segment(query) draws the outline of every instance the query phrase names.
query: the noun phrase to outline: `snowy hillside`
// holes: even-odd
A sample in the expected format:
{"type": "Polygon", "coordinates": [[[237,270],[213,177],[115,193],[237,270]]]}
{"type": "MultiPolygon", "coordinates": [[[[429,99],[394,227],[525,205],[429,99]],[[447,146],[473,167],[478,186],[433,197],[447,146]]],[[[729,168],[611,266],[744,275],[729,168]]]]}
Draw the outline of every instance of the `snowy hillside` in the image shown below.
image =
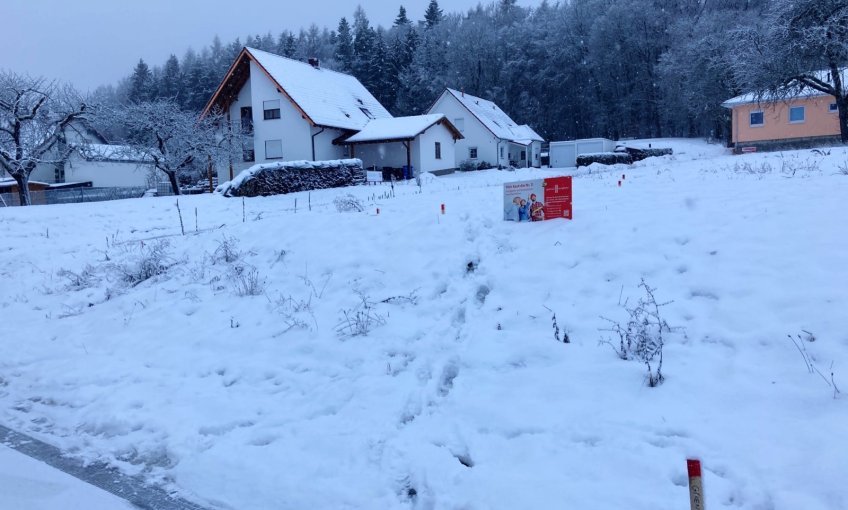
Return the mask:
{"type": "Polygon", "coordinates": [[[425,178],[422,186],[364,187],[245,200],[198,195],[179,199],[186,236],[182,236],[174,197],[91,204],[0,209],[0,390],[0,422],[88,459],[108,460],[128,473],[143,473],[211,509],[687,509],[686,457],[702,458],[707,509],[847,509],[848,424],[848,237],[844,219],[848,185],[848,150],[839,147],[824,155],[808,151],[732,156],[719,146],[673,139],[674,156],[646,160],[631,167],[477,172],[425,178]],[[523,224],[502,222],[502,182],[568,173],[574,175],[574,220],[523,224]],[[609,320],[626,323],[626,309],[645,297],[642,278],[653,291],[671,331],[665,331],[661,386],[649,388],[645,363],[620,359],[609,320]],[[366,212],[338,212],[333,199],[349,192],[363,200],[366,212]]]}

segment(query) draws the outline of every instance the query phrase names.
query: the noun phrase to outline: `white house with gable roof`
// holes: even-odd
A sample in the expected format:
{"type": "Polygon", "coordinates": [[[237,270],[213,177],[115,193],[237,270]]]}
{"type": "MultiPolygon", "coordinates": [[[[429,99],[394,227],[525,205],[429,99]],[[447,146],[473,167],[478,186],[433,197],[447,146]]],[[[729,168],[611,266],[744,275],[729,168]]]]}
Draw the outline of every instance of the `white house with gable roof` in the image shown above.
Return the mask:
{"type": "Polygon", "coordinates": [[[415,173],[455,168],[454,141],[463,137],[444,117],[437,119],[395,119],[354,76],[322,68],[316,59],[302,62],[252,48],[243,48],[204,110],[205,114],[217,109],[224,112],[232,123],[239,124],[246,136],[242,160],[234,163],[233,168],[218,170],[221,181],[232,179],[236,173],[255,164],[298,160],[319,161],[355,157],[362,159],[365,167],[381,169],[414,166],[415,173]],[[425,126],[410,138],[409,133],[425,126]],[[372,122],[377,124],[363,134],[372,122]]]}
{"type": "Polygon", "coordinates": [[[495,103],[448,87],[436,101],[427,113],[443,113],[452,124],[456,126],[463,135],[464,139],[458,141],[456,146],[457,164],[466,160],[481,163],[485,162],[495,166],[537,167],[541,166],[541,146],[544,139],[528,125],[518,125],[495,103]]]}

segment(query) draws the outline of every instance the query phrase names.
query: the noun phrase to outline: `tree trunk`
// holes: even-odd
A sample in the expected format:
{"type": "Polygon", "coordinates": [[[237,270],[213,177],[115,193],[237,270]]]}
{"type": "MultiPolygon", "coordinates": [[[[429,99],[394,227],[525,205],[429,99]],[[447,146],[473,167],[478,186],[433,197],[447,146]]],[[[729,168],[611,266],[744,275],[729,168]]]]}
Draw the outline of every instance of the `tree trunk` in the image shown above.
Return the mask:
{"type": "Polygon", "coordinates": [[[21,174],[16,174],[12,175],[18,186],[19,192],[20,206],[26,206],[31,205],[31,201],[30,192],[28,186],[29,180],[29,176],[27,173],[21,174]]]}
{"type": "Polygon", "coordinates": [[[180,190],[175,171],[170,171],[165,173],[169,176],[168,177],[172,188],[173,195],[180,195],[180,190]]]}

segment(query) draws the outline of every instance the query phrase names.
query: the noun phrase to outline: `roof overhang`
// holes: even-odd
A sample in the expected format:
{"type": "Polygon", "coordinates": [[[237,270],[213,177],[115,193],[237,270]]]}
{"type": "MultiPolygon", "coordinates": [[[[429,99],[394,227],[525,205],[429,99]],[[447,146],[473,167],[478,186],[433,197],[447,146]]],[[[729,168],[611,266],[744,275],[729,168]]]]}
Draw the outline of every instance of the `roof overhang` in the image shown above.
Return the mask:
{"type": "MultiPolygon", "coordinates": [[[[230,67],[213,95],[204,107],[201,117],[205,116],[217,108],[223,111],[227,110],[237,98],[240,91],[250,77],[250,62],[254,63],[271,82],[280,94],[285,97],[312,127],[317,125],[293,99],[259,61],[253,56],[246,46],[241,51],[230,67]]],[[[333,126],[318,126],[319,127],[328,127],[333,128],[333,126]]]]}

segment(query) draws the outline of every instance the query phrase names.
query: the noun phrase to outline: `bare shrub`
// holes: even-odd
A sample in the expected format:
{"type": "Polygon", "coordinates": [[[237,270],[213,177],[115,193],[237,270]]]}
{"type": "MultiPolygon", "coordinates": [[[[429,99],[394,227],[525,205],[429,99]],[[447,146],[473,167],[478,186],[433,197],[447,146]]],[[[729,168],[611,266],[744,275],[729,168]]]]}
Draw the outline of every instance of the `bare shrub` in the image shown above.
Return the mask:
{"type": "Polygon", "coordinates": [[[230,279],[232,283],[234,291],[239,297],[252,296],[257,296],[263,294],[265,290],[265,280],[260,275],[257,269],[253,267],[238,266],[234,266],[230,274],[230,279]]]}
{"type": "Polygon", "coordinates": [[[365,208],[362,202],[358,198],[351,194],[344,195],[341,195],[334,198],[333,202],[338,212],[363,212],[365,208]]]}
{"type": "Polygon", "coordinates": [[[602,339],[601,342],[610,345],[619,357],[624,360],[635,359],[645,363],[648,371],[647,380],[649,387],[656,387],[665,380],[662,373],[663,357],[663,349],[665,341],[664,334],[669,333],[673,330],[661,316],[660,309],[672,302],[657,303],[654,293],[656,289],[650,288],[643,278],[638,287],[642,289],[645,295],[639,298],[635,305],[629,307],[626,302],[620,305],[627,313],[628,319],[624,324],[606,317],[600,317],[610,323],[611,327],[601,330],[615,334],[618,341],[616,346],[614,340],[610,338],[602,339]],[[655,368],[651,364],[656,361],[655,368]]]}
{"type": "Polygon", "coordinates": [[[138,253],[127,262],[116,265],[116,269],[124,282],[132,286],[135,286],[154,277],[165,273],[171,267],[176,264],[168,252],[169,244],[167,240],[160,240],[155,242],[146,244],[142,243],[139,248],[138,253]]]}
{"type": "Polygon", "coordinates": [[[386,324],[386,317],[376,311],[375,304],[366,295],[359,293],[360,302],[353,308],[346,310],[342,310],[342,317],[336,328],[338,334],[343,337],[367,336],[373,328],[382,325],[386,324]]]}
{"type": "Polygon", "coordinates": [[[312,308],[312,296],[307,300],[297,300],[290,296],[286,297],[280,295],[274,304],[274,309],[283,317],[283,322],[287,327],[284,332],[294,329],[311,329],[305,317],[306,315],[310,318],[316,329],[319,327],[312,308]]]}
{"type": "Polygon", "coordinates": [[[90,265],[86,265],[81,272],[77,273],[66,269],[62,269],[57,272],[57,276],[67,280],[67,289],[72,290],[80,290],[92,287],[97,283],[98,279],[95,273],[95,268],[90,265]]]}

